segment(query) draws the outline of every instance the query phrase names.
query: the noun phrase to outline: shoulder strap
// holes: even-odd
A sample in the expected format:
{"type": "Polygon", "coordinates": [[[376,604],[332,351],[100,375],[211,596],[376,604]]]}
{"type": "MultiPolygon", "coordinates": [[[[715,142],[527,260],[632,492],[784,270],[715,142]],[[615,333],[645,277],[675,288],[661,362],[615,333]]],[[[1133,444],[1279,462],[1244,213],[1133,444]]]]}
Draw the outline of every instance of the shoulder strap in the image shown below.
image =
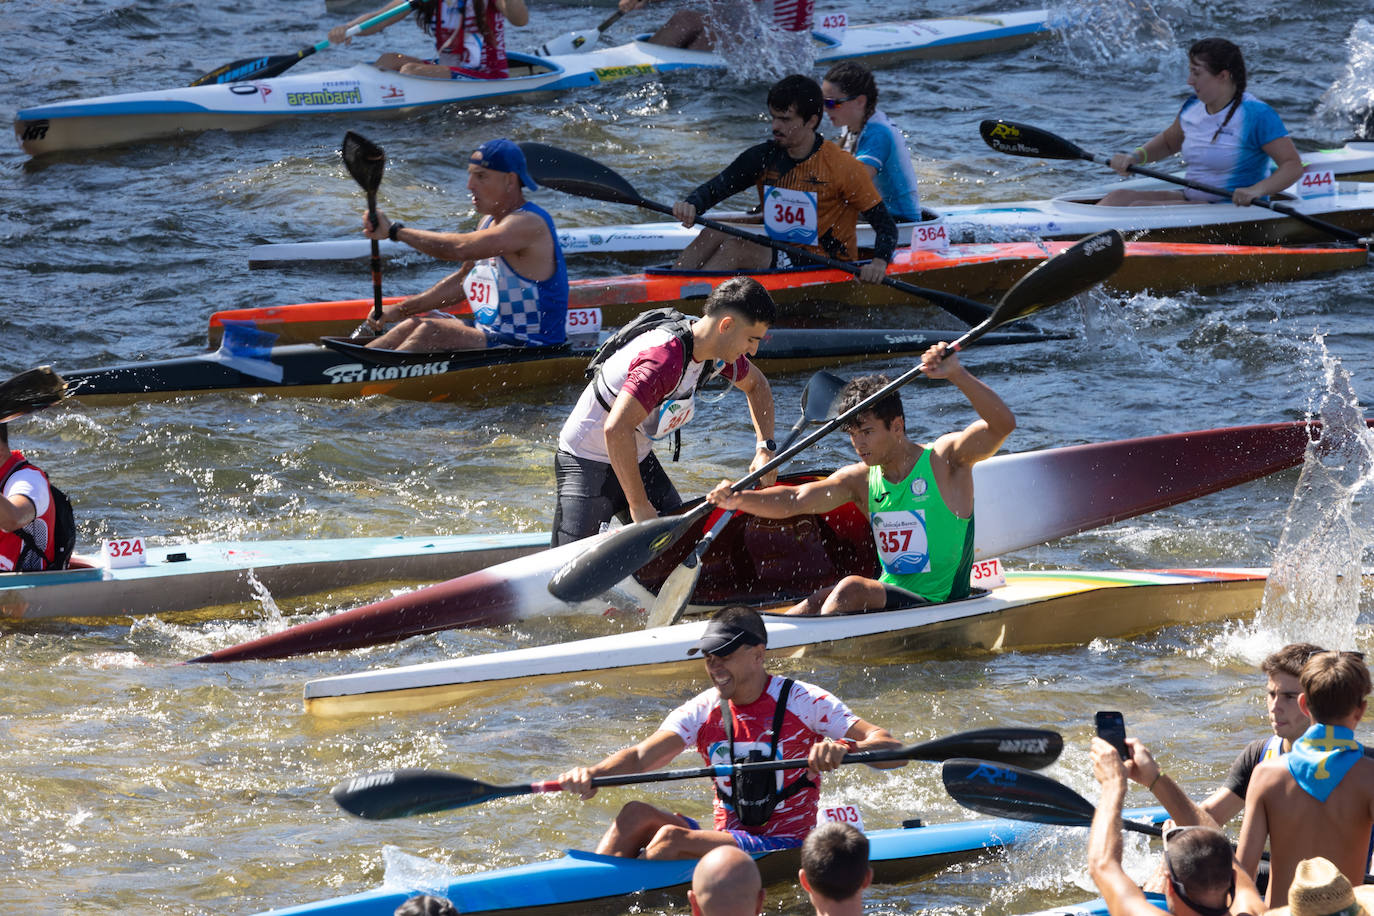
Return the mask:
{"type": "MultiPolygon", "coordinates": [[[[18,528],[11,532],[22,540],[28,549],[34,551],[44,558],[46,563],[46,557],[43,550],[39,547],[33,534],[26,525],[18,528]]],[[[20,470],[33,467],[29,461],[25,459],[17,463],[5,476],[0,482],[0,492],[12,476],[20,470]]],[[[52,486],[49,482],[50,500],[54,499],[52,492],[52,486]]],[[[49,537],[53,537],[51,531],[49,537]]],[[[38,520],[36,515],[34,521],[38,520]]]]}

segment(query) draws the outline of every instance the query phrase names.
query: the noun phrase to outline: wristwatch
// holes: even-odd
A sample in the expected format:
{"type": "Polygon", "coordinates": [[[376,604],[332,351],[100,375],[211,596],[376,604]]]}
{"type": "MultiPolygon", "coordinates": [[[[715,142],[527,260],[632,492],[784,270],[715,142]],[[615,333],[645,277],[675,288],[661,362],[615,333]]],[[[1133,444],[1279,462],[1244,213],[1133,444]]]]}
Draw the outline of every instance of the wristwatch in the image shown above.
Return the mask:
{"type": "Polygon", "coordinates": [[[392,221],[389,226],[387,235],[389,239],[394,242],[398,240],[397,237],[400,230],[405,228],[404,223],[397,221],[392,221]]]}
{"type": "Polygon", "coordinates": [[[776,442],[772,439],[766,439],[760,440],[756,443],[756,450],[763,450],[771,453],[776,452],[777,448],[776,442]]]}

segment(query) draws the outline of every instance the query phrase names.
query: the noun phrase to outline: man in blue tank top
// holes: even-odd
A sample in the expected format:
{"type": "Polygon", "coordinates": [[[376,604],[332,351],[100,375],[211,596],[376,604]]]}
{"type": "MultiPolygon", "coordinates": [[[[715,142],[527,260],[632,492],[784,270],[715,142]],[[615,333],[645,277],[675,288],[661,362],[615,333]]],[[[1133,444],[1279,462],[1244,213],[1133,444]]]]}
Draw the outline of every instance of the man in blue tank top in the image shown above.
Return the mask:
{"type": "Polygon", "coordinates": [[[368,344],[373,347],[414,351],[482,348],[497,346],[550,346],[565,342],[568,287],[566,265],[551,216],[541,208],[524,200],[523,188],[537,188],[528,173],[523,152],[509,139],[484,142],[468,159],[468,185],[476,210],[484,216],[476,231],[447,233],[410,228],[378,211],[376,228],[364,213],[363,234],[372,239],[388,238],[440,259],[465,262],[462,268],[423,292],[384,308],[379,322],[371,322],[377,332],[392,322],[397,324],[368,344]],[[461,318],[452,310],[465,302],[469,309],[461,318]]]}

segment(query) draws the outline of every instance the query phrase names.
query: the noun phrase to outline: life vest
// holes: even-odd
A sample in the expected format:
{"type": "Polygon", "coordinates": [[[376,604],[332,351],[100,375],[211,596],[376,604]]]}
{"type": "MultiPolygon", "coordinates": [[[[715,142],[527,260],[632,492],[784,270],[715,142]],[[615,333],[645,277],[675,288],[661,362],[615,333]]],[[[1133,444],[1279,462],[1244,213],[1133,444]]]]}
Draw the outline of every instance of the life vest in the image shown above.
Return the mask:
{"type": "Polygon", "coordinates": [[[0,493],[7,486],[13,474],[22,469],[30,468],[40,474],[49,488],[49,499],[46,511],[21,528],[11,532],[0,532],[0,571],[36,571],[54,568],[57,549],[57,500],[52,495],[53,488],[45,472],[29,463],[21,452],[12,450],[8,459],[0,468],[0,493]]]}
{"type": "MultiPolygon", "coordinates": [[[[738,772],[731,781],[731,788],[727,794],[717,782],[715,789],[721,801],[731,808],[742,825],[746,827],[760,827],[767,823],[779,803],[814,784],[805,773],[779,790],[775,771],[738,772]]],[[[736,763],[778,759],[778,746],[787,704],[793,684],[793,679],[785,679],[782,683],[772,722],[770,748],[766,756],[755,748],[742,760],[736,756],[734,745],[734,717],[727,700],[720,698],[722,725],[728,740],[730,761],[736,763]]]]}

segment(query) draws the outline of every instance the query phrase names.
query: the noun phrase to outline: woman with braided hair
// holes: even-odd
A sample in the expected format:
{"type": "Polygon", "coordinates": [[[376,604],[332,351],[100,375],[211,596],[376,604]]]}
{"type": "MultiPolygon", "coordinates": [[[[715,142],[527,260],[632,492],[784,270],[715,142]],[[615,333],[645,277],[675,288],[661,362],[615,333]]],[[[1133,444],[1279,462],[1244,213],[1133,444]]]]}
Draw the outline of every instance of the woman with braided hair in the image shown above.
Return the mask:
{"type": "MultiPolygon", "coordinates": [[[[1114,154],[1109,163],[1113,169],[1125,176],[1129,165],[1150,163],[1181,152],[1187,166],[1188,179],[1230,189],[1232,203],[1243,206],[1289,187],[1300,178],[1303,168],[1300,157],[1279,116],[1267,105],[1246,91],[1246,68],[1240,48],[1224,38],[1206,38],[1190,47],[1188,84],[1194,91],[1170,126],[1131,152],[1114,154]]],[[[1179,191],[1112,191],[1098,203],[1105,206],[1120,206],[1215,202],[1219,197],[1186,188],[1179,191]]]]}
{"type": "MultiPolygon", "coordinates": [[[[497,79],[509,76],[504,39],[504,26],[507,21],[518,27],[528,24],[529,16],[525,0],[429,0],[418,7],[415,18],[420,27],[434,38],[438,55],[436,59],[427,60],[393,52],[384,53],[374,64],[377,68],[398,71],[404,75],[444,79],[497,79]]],[[[347,43],[350,39],[345,33],[348,28],[396,7],[407,4],[408,0],[397,0],[383,7],[360,16],[331,30],[328,36],[331,44],[347,43]]],[[[405,17],[398,17],[374,26],[360,34],[372,34],[388,27],[405,17]]]]}

